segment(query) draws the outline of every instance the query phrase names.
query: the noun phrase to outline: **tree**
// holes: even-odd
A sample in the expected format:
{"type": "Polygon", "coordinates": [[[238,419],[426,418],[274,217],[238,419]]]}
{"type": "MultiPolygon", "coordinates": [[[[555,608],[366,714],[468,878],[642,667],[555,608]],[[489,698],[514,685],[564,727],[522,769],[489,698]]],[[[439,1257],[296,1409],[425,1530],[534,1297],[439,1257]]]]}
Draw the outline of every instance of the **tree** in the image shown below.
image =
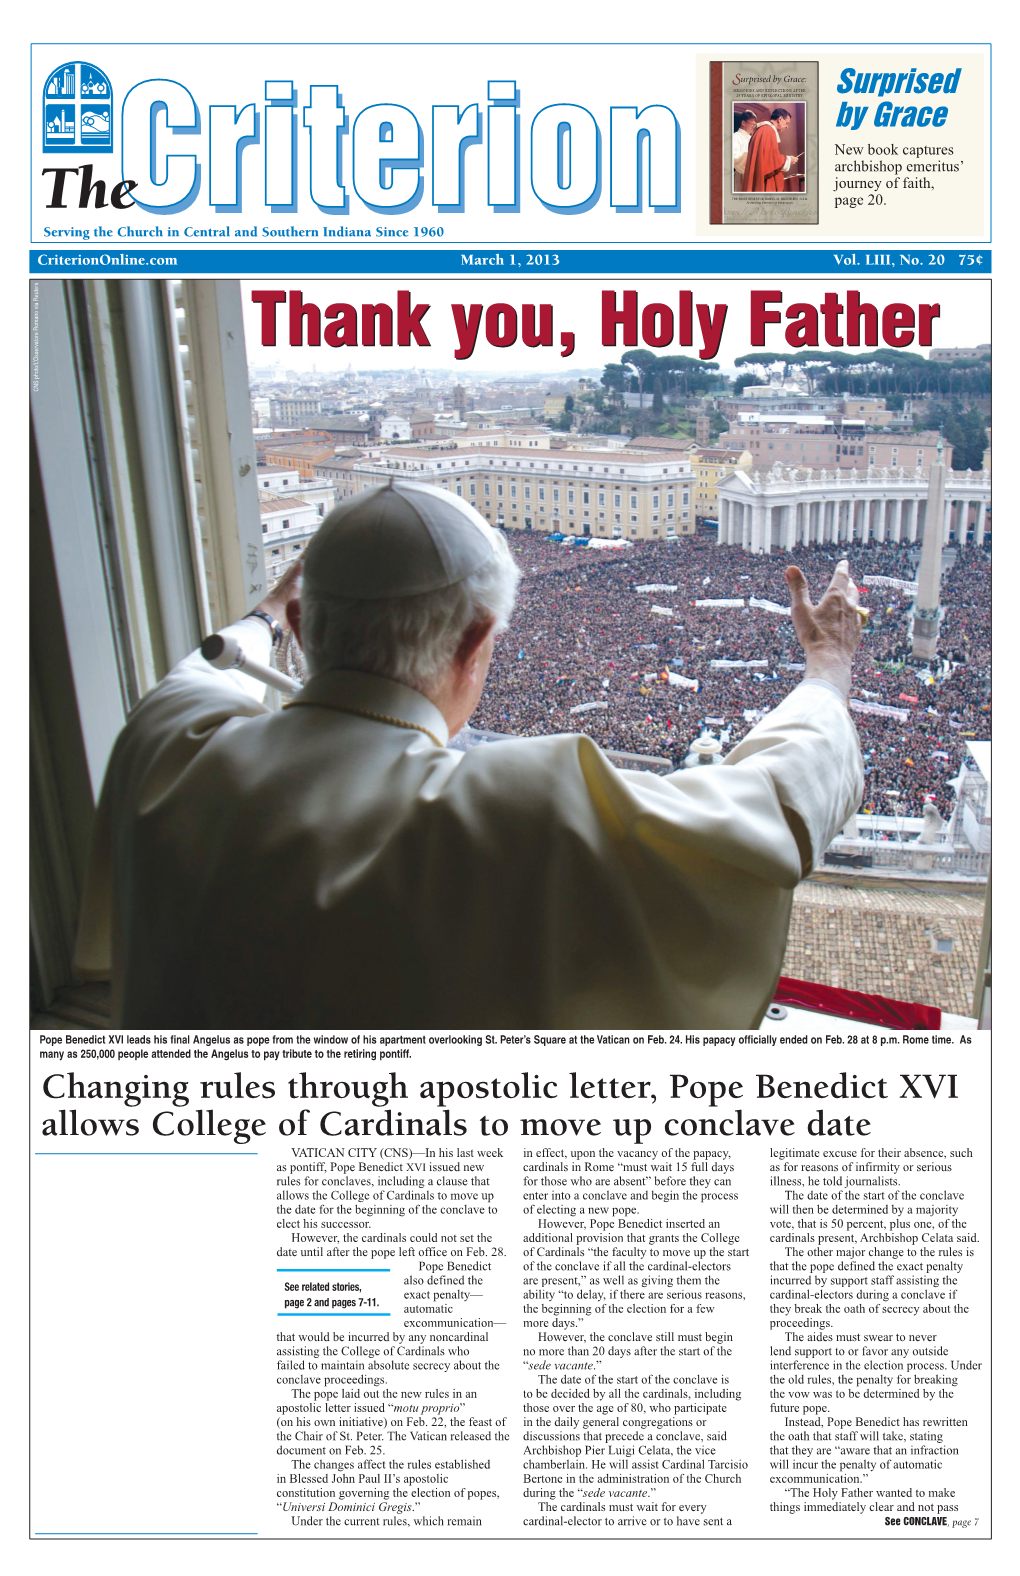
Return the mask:
{"type": "Polygon", "coordinates": [[[971,407],[963,413],[958,408],[951,410],[941,426],[945,442],[953,444],[953,469],[958,470],[982,470],[984,453],[987,444],[987,432],[983,413],[975,407],[971,407]]]}
{"type": "Polygon", "coordinates": [[[753,372],[741,375],[734,379],[733,384],[733,391],[738,396],[742,394],[747,388],[762,387],[766,386],[753,372]]]}
{"type": "Polygon", "coordinates": [[[779,363],[782,367],[782,381],[784,385],[788,378],[790,366],[797,364],[802,353],[782,352],[751,352],[736,358],[734,366],[753,366],[758,365],[770,368],[779,363]]]}
{"type": "MultiPolygon", "coordinates": [[[[680,388],[685,396],[705,387],[707,364],[693,357],[678,354],[662,357],[659,362],[659,367],[666,376],[666,388],[680,388]]],[[[711,363],[712,370],[717,370],[717,363],[711,363]]]]}
{"type": "Polygon", "coordinates": [[[735,358],[734,366],[758,366],[771,369],[772,364],[779,358],[771,352],[752,352],[735,358]]]}
{"type": "Polygon", "coordinates": [[[791,363],[802,370],[810,393],[814,394],[815,386],[822,369],[830,367],[830,356],[826,352],[819,350],[804,350],[799,352],[791,358],[791,363]]]}
{"type": "Polygon", "coordinates": [[[622,406],[622,396],[625,384],[629,380],[621,363],[611,363],[605,366],[601,381],[611,398],[613,404],[617,409],[622,406]]]}
{"type": "Polygon", "coordinates": [[[651,351],[642,348],[629,351],[622,360],[639,368],[647,375],[650,368],[657,365],[659,358],[651,351]]]}

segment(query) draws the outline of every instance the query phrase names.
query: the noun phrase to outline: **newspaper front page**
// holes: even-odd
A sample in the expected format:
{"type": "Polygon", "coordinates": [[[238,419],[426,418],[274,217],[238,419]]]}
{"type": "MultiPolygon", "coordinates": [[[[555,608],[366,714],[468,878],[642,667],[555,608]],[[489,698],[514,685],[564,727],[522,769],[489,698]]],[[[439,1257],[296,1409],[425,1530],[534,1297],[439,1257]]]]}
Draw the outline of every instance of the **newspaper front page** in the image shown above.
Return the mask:
{"type": "Polygon", "coordinates": [[[1008,1564],[1008,1504],[992,1528],[992,1084],[989,989],[991,550],[991,44],[672,39],[658,18],[627,42],[250,42],[80,42],[81,26],[31,47],[30,315],[33,448],[33,671],[33,1016],[28,1133],[31,1185],[31,1496],[12,1557],[64,1567],[142,1560],[248,1564],[243,1544],[354,1543],[374,1560],[485,1554],[607,1560],[618,1542],[672,1561],[689,1542],[734,1565],[758,1542],[764,1557],[938,1561],[933,1545],[1008,1564]],[[277,599],[328,515],[377,487],[439,487],[504,537],[521,583],[472,719],[448,745],[418,713],[334,697],[344,727],[413,730],[446,815],[349,909],[343,945],[308,927],[294,873],[309,856],[322,933],[340,885],[308,763],[228,743],[300,697],[310,675],[293,631],[276,644],[277,599]],[[849,694],[864,782],[840,813],[829,755],[685,831],[684,883],[662,874],[667,795],[705,805],[782,726],[809,686],[785,566],[801,566],[815,604],[844,558],[868,613],[849,694]],[[104,809],[95,810],[117,734],[139,705],[156,732],[118,757],[104,809]],[[566,810],[576,779],[614,829],[591,877],[587,809],[566,810]],[[281,818],[273,880],[226,857],[249,835],[263,862],[281,818]],[[766,828],[720,864],[715,845],[746,812],[766,828]],[[144,843],[150,872],[127,891],[122,864],[144,843]],[[559,785],[532,796],[528,760],[559,785]]]}

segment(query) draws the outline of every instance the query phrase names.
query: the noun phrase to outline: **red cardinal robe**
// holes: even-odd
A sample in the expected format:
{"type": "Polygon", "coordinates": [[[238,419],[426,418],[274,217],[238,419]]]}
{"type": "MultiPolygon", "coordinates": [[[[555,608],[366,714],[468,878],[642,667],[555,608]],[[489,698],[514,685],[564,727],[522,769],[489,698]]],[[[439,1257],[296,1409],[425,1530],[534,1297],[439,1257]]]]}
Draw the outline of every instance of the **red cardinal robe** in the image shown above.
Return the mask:
{"type": "Polygon", "coordinates": [[[787,157],[780,151],[778,134],[770,120],[760,124],[752,135],[747,152],[742,189],[746,192],[782,192],[784,188],[784,167],[787,157]]]}

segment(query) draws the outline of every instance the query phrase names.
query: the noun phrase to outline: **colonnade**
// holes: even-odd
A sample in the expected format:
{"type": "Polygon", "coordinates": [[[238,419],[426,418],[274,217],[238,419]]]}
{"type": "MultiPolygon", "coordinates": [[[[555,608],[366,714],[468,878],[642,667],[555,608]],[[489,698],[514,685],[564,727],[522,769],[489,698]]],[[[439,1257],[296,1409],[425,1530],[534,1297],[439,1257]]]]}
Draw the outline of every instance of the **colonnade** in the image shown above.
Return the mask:
{"type": "MultiPolygon", "coordinates": [[[[793,550],[801,545],[922,542],[927,500],[927,481],[889,486],[878,480],[832,481],[748,477],[737,472],[719,486],[719,545],[738,545],[755,554],[793,550]]],[[[986,477],[963,472],[974,481],[947,482],[943,542],[965,543],[970,532],[980,545],[989,529],[990,487],[986,477]]]]}

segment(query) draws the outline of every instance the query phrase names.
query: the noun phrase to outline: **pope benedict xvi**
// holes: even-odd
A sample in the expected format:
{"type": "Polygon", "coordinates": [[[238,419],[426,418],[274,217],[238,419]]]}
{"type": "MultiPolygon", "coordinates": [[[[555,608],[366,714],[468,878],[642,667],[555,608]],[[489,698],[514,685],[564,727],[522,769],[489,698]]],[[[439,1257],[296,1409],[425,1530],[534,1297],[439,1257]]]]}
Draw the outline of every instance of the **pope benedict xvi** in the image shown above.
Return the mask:
{"type": "Polygon", "coordinates": [[[197,652],[180,663],[136,708],[114,748],[102,796],[79,936],[78,969],[89,977],[112,976],[115,1020],[142,1029],[746,1029],[759,1025],[781,969],[794,889],[860,801],[861,755],[846,703],[859,628],[857,595],[844,562],[816,607],[798,569],[788,569],[794,627],[805,650],[805,680],[746,736],[718,769],[659,776],[616,769],[585,736],[538,737],[452,752],[447,744],[472,714],[482,691],[495,639],[510,620],[518,573],[504,540],[465,502],[436,487],[404,483],[365,491],[332,511],[307,549],[299,597],[294,574],[230,631],[250,658],[265,663],[285,622],[301,641],[311,679],[283,712],[266,709],[262,686],[238,671],[214,671],[197,652]]]}

